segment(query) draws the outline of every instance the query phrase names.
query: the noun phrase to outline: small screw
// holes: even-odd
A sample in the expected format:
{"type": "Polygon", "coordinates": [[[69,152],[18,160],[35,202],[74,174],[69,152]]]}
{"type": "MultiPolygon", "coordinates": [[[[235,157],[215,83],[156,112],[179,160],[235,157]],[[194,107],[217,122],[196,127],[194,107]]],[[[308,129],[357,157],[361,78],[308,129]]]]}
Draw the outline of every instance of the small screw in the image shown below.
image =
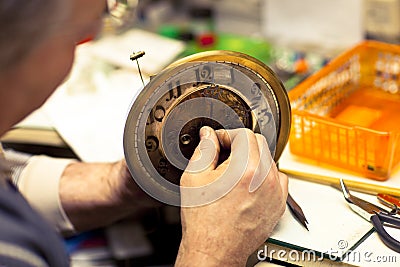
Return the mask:
{"type": "Polygon", "coordinates": [[[187,145],[191,142],[192,138],[189,134],[183,134],[180,138],[180,140],[183,145],[187,145]]]}
{"type": "Polygon", "coordinates": [[[146,148],[148,152],[154,152],[158,147],[158,140],[154,138],[150,137],[148,138],[147,139],[145,143],[146,148]]]}

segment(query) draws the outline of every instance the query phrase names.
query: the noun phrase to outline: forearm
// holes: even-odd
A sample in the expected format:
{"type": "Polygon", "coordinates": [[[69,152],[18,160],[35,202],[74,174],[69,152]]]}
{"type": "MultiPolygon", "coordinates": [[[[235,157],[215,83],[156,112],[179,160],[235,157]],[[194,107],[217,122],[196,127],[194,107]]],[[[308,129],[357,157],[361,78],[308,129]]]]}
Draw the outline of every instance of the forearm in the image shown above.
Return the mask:
{"type": "Polygon", "coordinates": [[[77,231],[82,231],[107,225],[128,215],[138,213],[144,209],[149,201],[149,197],[138,187],[131,177],[123,178],[128,176],[128,171],[125,165],[121,162],[117,162],[112,164],[104,163],[74,163],[67,166],[62,175],[59,188],[61,204],[65,212],[77,231]]]}

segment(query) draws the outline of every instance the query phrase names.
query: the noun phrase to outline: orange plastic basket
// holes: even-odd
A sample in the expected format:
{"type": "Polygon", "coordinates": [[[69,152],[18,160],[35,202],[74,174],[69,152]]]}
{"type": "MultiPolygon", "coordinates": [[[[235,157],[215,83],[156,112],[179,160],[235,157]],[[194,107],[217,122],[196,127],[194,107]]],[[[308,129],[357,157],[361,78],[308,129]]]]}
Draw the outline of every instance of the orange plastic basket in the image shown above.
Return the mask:
{"type": "Polygon", "coordinates": [[[339,56],[293,89],[289,93],[292,110],[292,122],[289,147],[293,154],[315,160],[319,163],[323,163],[348,170],[369,178],[382,181],[388,179],[391,173],[400,161],[400,148],[398,143],[400,130],[400,46],[387,44],[374,41],[365,41],[339,56]]]}

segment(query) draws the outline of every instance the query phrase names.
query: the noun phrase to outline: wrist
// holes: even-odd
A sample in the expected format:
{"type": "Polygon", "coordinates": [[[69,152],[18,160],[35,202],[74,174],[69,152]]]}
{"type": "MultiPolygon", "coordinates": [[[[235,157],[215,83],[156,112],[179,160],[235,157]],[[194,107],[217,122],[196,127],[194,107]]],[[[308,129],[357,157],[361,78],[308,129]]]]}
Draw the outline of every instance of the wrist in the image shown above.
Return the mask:
{"type": "Polygon", "coordinates": [[[146,193],[136,182],[132,177],[125,162],[126,161],[119,161],[112,164],[109,179],[109,184],[111,188],[110,192],[114,192],[113,200],[114,200],[116,206],[124,207],[129,210],[133,209],[141,208],[156,207],[158,202],[146,193]]]}
{"type": "MultiPolygon", "coordinates": [[[[183,238],[179,248],[177,259],[176,260],[175,267],[198,266],[217,267],[223,266],[238,267],[242,267],[246,266],[247,258],[242,255],[231,255],[229,250],[229,246],[221,247],[214,247],[211,245],[205,250],[202,249],[195,245],[188,244],[183,238]]],[[[202,245],[208,245],[203,242],[202,245]]]]}
{"type": "MultiPolygon", "coordinates": [[[[220,260],[211,255],[210,255],[198,250],[190,248],[188,249],[183,249],[181,244],[175,264],[175,267],[203,266],[212,267],[227,266],[226,262],[223,262],[220,260]]],[[[233,265],[228,265],[231,266],[233,265]]]]}

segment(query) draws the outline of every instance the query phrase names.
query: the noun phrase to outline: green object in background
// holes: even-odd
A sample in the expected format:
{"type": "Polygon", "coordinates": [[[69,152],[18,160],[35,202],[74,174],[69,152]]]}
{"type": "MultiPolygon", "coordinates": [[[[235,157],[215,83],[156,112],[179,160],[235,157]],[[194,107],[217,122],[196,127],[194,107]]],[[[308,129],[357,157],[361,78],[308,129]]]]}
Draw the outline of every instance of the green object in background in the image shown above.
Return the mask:
{"type": "Polygon", "coordinates": [[[195,53],[212,50],[226,50],[239,52],[247,54],[261,61],[266,64],[269,64],[272,59],[271,53],[272,45],[260,38],[253,38],[230,34],[219,34],[214,36],[214,43],[206,46],[201,46],[195,39],[189,42],[186,49],[182,55],[182,57],[190,55],[195,53]]]}
{"type": "Polygon", "coordinates": [[[186,49],[178,56],[181,58],[197,53],[212,50],[224,50],[240,52],[251,56],[259,60],[268,66],[274,71],[284,84],[285,88],[289,91],[307,77],[315,68],[319,68],[325,63],[321,63],[324,58],[318,56],[319,63],[315,66],[315,59],[311,60],[310,58],[312,55],[301,53],[298,51],[276,47],[261,37],[252,37],[233,34],[208,32],[196,36],[190,31],[190,27],[186,27],[166,24],[158,29],[158,33],[163,36],[186,41],[186,49]],[[295,70],[298,55],[302,55],[310,65],[307,73],[297,73],[295,70]]]}
{"type": "Polygon", "coordinates": [[[169,24],[165,25],[164,25],[158,29],[158,34],[159,34],[166,37],[174,39],[178,39],[180,38],[181,30],[179,27],[172,25],[167,25],[169,24]]]}

